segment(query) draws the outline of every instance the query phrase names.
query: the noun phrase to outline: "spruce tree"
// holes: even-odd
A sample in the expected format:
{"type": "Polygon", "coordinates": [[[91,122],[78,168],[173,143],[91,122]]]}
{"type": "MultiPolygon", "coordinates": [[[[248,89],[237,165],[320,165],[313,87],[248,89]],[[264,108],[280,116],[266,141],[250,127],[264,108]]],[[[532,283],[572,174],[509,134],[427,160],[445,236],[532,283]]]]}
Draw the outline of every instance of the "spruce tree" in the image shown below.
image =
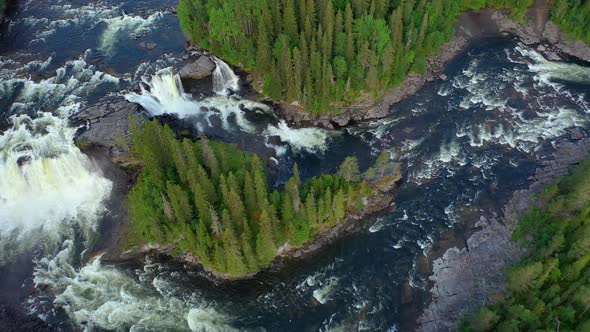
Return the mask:
{"type": "Polygon", "coordinates": [[[283,32],[289,37],[291,44],[297,41],[299,36],[298,32],[297,21],[295,14],[295,9],[294,0],[286,0],[286,1],[283,13],[283,32]]]}
{"type": "Polygon", "coordinates": [[[260,227],[259,231],[257,235],[256,244],[256,251],[259,262],[263,265],[268,265],[276,255],[276,250],[277,250],[272,237],[272,231],[271,220],[269,215],[267,211],[263,211],[261,215],[260,222],[260,227]]]}

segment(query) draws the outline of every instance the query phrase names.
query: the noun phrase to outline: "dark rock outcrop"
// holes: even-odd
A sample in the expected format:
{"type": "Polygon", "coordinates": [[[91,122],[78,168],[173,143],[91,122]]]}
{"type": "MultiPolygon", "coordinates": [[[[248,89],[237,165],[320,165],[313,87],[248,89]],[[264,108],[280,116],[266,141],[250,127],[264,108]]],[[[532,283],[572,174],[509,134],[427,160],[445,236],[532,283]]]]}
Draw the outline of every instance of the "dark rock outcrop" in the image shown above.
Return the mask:
{"type": "Polygon", "coordinates": [[[100,102],[85,109],[74,116],[74,119],[86,125],[86,129],[77,137],[78,142],[83,142],[83,144],[91,144],[103,146],[110,150],[112,157],[117,157],[126,153],[125,141],[129,139],[130,135],[130,129],[129,116],[132,115],[139,119],[143,119],[141,115],[142,108],[136,104],[122,100],[113,102],[108,101],[100,102]]]}
{"type": "Polygon", "coordinates": [[[181,68],[179,72],[180,78],[192,79],[197,80],[205,78],[211,75],[215,69],[215,65],[208,55],[201,55],[197,60],[190,62],[181,68]]]}

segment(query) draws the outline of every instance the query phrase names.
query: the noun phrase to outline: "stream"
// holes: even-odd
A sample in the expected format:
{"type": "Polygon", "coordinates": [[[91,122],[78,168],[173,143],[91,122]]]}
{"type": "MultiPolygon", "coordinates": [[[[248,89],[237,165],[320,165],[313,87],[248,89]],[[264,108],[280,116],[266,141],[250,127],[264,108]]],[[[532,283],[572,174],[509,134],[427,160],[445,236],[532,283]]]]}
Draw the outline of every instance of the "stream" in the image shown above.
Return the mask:
{"type": "Polygon", "coordinates": [[[411,97],[394,106],[389,117],[334,131],[312,128],[293,129],[273,115],[271,107],[240,97],[239,79],[222,60],[217,60],[212,89],[199,99],[187,93],[176,73],[185,62],[185,41],[174,13],[176,0],[100,0],[22,0],[3,24],[0,42],[0,305],[9,305],[41,319],[56,331],[337,331],[364,330],[394,331],[410,329],[428,294],[428,275],[420,271],[419,258],[428,254],[439,235],[458,225],[467,211],[498,211],[515,190],[525,188],[536,167],[551,154],[553,142],[559,138],[573,139],[590,129],[590,67],[574,62],[549,62],[534,49],[508,37],[480,40],[451,62],[446,69],[447,79],[433,81],[411,97]],[[77,130],[67,119],[98,101],[123,99],[139,104],[153,116],[173,114],[194,129],[257,152],[276,165],[275,185],[280,186],[289,176],[293,163],[297,162],[304,178],[335,170],[346,156],[356,156],[365,170],[384,149],[405,166],[405,177],[395,202],[397,208],[368,220],[364,229],[333,244],[314,257],[297,262],[282,271],[264,274],[258,279],[226,285],[214,285],[195,270],[179,264],[150,257],[140,263],[108,264],[97,259],[87,260],[85,255],[108,234],[100,234],[100,224],[109,213],[106,203],[113,192],[113,184],[97,166],[73,144],[77,130]]]}

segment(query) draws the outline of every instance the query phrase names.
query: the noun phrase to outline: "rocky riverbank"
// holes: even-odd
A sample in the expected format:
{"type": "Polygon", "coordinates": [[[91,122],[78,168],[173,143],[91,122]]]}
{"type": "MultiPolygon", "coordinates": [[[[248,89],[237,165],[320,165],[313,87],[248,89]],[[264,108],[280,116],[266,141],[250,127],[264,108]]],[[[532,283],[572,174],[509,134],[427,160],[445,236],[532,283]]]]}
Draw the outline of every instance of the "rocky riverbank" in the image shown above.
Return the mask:
{"type": "Polygon", "coordinates": [[[511,199],[504,207],[501,214],[481,215],[473,220],[465,220],[464,223],[470,225],[468,237],[463,247],[457,246],[449,249],[440,257],[436,257],[432,263],[432,275],[430,279],[433,283],[431,288],[432,300],[418,319],[418,331],[455,331],[460,320],[475,311],[480,305],[493,301],[494,295],[504,291],[505,278],[504,270],[519,258],[521,251],[518,245],[511,240],[512,234],[522,216],[535,202],[533,198],[547,185],[558,178],[569,174],[570,168],[590,155],[590,139],[583,130],[573,129],[568,136],[558,140],[554,146],[555,150],[549,159],[545,160],[529,180],[529,185],[527,189],[514,192],[511,199]]]}

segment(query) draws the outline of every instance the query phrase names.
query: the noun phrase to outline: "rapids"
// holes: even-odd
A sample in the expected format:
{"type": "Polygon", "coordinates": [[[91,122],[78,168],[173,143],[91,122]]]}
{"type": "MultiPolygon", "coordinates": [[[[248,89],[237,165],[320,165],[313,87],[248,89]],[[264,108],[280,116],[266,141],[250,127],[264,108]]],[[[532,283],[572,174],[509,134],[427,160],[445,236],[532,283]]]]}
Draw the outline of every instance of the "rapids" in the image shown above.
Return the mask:
{"type": "Polygon", "coordinates": [[[23,1],[2,27],[0,56],[0,304],[13,303],[59,330],[166,331],[220,331],[243,330],[292,331],[387,330],[409,329],[427,293],[427,278],[418,259],[429,253],[434,240],[461,221],[464,213],[497,212],[513,191],[527,186],[527,178],[550,153],[555,140],[588,136],[590,68],[580,63],[548,61],[534,49],[509,38],[482,40],[453,61],[447,68],[448,81],[437,80],[394,107],[390,117],[334,132],[314,128],[292,129],[273,115],[271,107],[240,97],[240,80],[228,65],[217,59],[212,89],[199,98],[187,93],[176,73],[183,63],[185,41],[174,14],[175,0],[32,1],[23,1]],[[171,114],[194,129],[253,150],[261,149],[277,166],[275,183],[281,186],[295,161],[299,164],[303,178],[334,170],[347,155],[358,156],[363,171],[384,148],[406,166],[406,177],[396,201],[397,209],[368,220],[367,230],[341,240],[314,257],[275,273],[266,273],[256,280],[230,285],[213,285],[196,270],[156,258],[130,264],[107,264],[99,257],[89,258],[94,240],[105,241],[112,234],[95,234],[103,220],[112,184],[73,142],[77,129],[69,125],[69,116],[101,100],[124,99],[140,104],[152,116],[171,114]],[[32,261],[32,272],[11,262],[32,261]],[[34,290],[24,295],[15,290],[30,284],[34,290]]]}

